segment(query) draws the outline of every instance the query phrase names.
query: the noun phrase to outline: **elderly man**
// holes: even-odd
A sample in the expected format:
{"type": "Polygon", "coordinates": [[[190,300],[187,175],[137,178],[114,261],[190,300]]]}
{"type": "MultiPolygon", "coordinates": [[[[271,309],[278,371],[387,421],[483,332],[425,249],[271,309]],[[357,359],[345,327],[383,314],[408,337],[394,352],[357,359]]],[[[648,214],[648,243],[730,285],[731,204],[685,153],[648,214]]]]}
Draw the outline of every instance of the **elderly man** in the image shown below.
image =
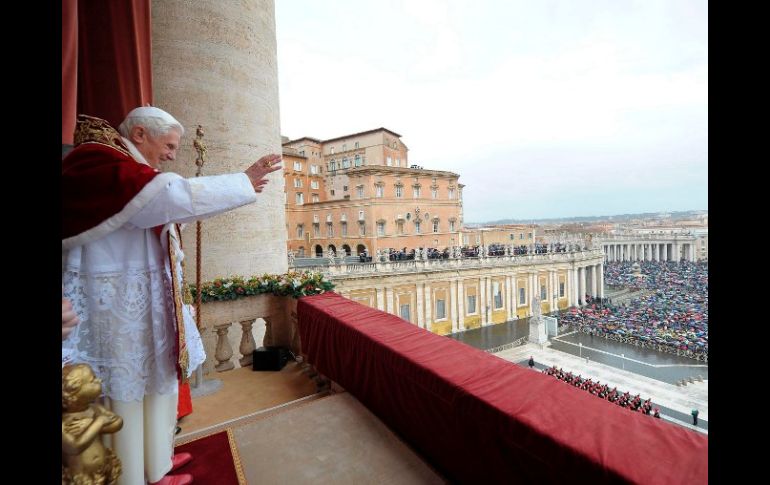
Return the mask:
{"type": "Polygon", "coordinates": [[[176,421],[178,377],[187,378],[205,358],[202,343],[188,306],[182,303],[181,246],[177,224],[208,217],[254,202],[267,181],[266,175],[280,169],[280,155],[267,155],[241,173],[186,179],[176,174],[159,172],[164,161],[174,160],[185,128],[169,114],[153,106],[133,109],[116,131],[103,120],[80,115],[76,130],[74,150],[62,161],[62,267],[63,297],[71,301],[80,321],[62,347],[63,359],[90,365],[101,380],[113,411],[122,416],[125,426],[114,438],[114,448],[124,467],[120,484],[144,485],[146,481],[167,485],[192,483],[191,474],[168,474],[190,462],[190,454],[173,455],[173,438],[176,421]]]}

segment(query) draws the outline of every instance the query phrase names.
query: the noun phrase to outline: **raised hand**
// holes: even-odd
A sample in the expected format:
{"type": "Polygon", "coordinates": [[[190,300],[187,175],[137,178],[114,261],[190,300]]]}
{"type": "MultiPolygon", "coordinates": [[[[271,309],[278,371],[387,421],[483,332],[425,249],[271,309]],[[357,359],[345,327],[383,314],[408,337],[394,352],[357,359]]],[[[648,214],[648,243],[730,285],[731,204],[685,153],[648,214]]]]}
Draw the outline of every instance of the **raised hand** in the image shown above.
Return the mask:
{"type": "Polygon", "coordinates": [[[262,191],[263,187],[268,181],[265,177],[269,174],[282,168],[280,164],[281,160],[281,156],[276,154],[270,154],[262,157],[256,162],[244,171],[249,178],[256,193],[260,193],[262,191]]]}

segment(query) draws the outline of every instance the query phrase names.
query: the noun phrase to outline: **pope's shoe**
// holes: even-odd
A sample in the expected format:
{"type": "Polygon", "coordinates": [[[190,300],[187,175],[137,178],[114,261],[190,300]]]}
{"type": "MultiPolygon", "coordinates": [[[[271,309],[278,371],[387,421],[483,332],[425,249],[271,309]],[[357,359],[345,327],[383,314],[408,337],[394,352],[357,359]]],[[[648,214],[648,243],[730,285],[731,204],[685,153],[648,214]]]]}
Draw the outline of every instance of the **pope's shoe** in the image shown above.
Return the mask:
{"type": "Polygon", "coordinates": [[[188,485],[193,483],[193,478],[191,474],[181,474],[177,475],[167,475],[163,477],[160,481],[151,483],[148,485],[188,485]]]}
{"type": "Polygon", "coordinates": [[[189,463],[193,458],[191,454],[186,452],[177,453],[172,456],[172,467],[169,473],[173,473],[173,472],[189,463]]]}

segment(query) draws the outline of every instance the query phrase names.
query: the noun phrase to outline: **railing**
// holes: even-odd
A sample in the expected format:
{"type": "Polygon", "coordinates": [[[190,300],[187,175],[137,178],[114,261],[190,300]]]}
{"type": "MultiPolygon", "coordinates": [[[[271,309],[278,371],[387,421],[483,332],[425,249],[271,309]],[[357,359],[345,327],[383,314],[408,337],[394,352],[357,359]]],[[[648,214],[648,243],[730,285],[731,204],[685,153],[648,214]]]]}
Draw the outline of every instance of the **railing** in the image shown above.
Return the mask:
{"type": "Polygon", "coordinates": [[[499,352],[520,346],[525,345],[528,341],[528,337],[524,336],[509,343],[499,346],[485,350],[485,352],[494,354],[499,352]]]}
{"type": "Polygon", "coordinates": [[[708,352],[694,352],[691,350],[684,350],[666,345],[641,340],[634,337],[628,337],[615,334],[611,334],[586,327],[583,327],[577,330],[586,334],[598,336],[607,340],[611,340],[641,348],[654,350],[664,353],[674,354],[678,356],[685,357],[706,363],[708,363],[708,352]]]}
{"type": "Polygon", "coordinates": [[[537,263],[553,263],[579,261],[602,257],[601,249],[593,249],[566,253],[554,253],[480,257],[469,257],[442,259],[421,259],[385,261],[382,254],[379,261],[375,260],[370,263],[348,263],[343,260],[335,260],[335,264],[330,264],[328,259],[319,259],[319,264],[315,266],[301,266],[302,269],[320,271],[330,276],[340,276],[350,274],[383,273],[396,273],[422,271],[438,271],[455,268],[496,267],[537,263]]]}
{"type": "Polygon", "coordinates": [[[222,372],[235,369],[234,346],[240,355],[236,360],[241,367],[252,366],[253,351],[257,348],[253,333],[253,325],[259,318],[265,321],[265,335],[261,345],[278,345],[290,348],[299,356],[298,337],[296,333],[296,325],[292,319],[296,319],[296,312],[292,317],[292,310],[296,310],[296,300],[289,297],[278,297],[270,295],[255,295],[236,300],[204,303],[202,307],[202,325],[201,334],[207,354],[207,358],[204,364],[204,374],[213,371],[222,372]],[[234,335],[230,334],[232,329],[234,335]]]}

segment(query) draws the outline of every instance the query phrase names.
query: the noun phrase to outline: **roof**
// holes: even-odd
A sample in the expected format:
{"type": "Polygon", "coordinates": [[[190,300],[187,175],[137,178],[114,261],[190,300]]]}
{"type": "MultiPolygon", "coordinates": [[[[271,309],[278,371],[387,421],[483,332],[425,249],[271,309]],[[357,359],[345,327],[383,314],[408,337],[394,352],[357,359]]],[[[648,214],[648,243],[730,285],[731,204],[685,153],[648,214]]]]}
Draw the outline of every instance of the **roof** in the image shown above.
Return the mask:
{"type": "Polygon", "coordinates": [[[333,141],[360,136],[363,135],[377,132],[381,131],[385,131],[395,136],[400,138],[402,136],[384,127],[374,129],[370,130],[352,134],[341,136],[329,139],[323,141],[323,143],[327,143],[333,141]]]}

